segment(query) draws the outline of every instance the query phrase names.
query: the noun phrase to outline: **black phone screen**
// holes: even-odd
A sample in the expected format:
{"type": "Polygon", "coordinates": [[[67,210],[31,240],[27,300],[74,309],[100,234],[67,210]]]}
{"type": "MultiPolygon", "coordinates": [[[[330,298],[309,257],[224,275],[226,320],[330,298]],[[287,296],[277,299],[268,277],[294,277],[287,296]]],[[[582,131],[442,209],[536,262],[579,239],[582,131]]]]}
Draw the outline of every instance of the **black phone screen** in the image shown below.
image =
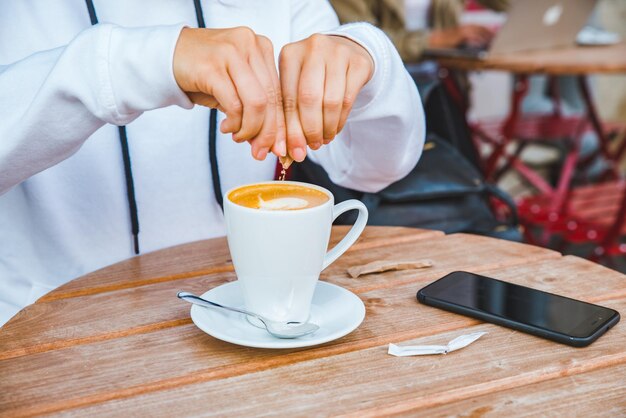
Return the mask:
{"type": "Polygon", "coordinates": [[[593,334],[608,321],[619,315],[614,310],[584,302],[467,272],[454,272],[422,289],[419,294],[427,298],[485,313],[492,316],[569,336],[584,338],[593,334]]]}

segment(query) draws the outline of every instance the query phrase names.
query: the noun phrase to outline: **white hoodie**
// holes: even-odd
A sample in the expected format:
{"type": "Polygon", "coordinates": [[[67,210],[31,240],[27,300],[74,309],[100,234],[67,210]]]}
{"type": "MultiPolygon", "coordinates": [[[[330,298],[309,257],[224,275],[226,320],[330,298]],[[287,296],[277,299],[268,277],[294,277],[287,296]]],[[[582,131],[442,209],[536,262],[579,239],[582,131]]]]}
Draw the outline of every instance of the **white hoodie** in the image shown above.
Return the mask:
{"type": "MultiPolygon", "coordinates": [[[[116,125],[127,125],[140,228],[139,240],[142,253],[178,244],[224,235],[223,216],[213,194],[208,153],[208,109],[193,105],[175,83],[171,59],[182,26],[197,26],[192,0],[95,0],[100,25],[91,28],[86,6],[83,0],[0,1],[0,326],[19,310],[52,289],[80,275],[134,256],[121,150],[116,125]]],[[[382,32],[367,24],[340,26],[328,2],[320,0],[202,0],[207,28],[246,26],[272,39],[277,57],[283,45],[319,32],[342,34],[366,47],[375,61],[375,74],[360,94],[344,130],[330,145],[308,155],[323,166],[337,184],[373,193],[404,176],[415,166],[421,152],[425,128],[421,104],[415,87],[391,43],[382,32]]],[[[248,144],[235,144],[227,135],[217,134],[217,153],[223,191],[247,183],[273,179],[276,160],[272,155],[261,163],[251,158],[248,144]]]]}

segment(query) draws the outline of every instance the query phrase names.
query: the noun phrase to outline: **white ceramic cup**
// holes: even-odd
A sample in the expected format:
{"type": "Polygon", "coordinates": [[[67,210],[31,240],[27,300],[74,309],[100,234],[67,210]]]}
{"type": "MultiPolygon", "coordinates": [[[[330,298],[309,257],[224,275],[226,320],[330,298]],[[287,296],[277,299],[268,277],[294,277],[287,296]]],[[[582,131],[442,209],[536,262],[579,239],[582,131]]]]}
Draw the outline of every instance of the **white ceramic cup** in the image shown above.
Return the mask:
{"type": "Polygon", "coordinates": [[[224,209],[228,243],[235,270],[243,291],[246,309],[273,320],[286,322],[293,321],[303,322],[308,320],[312,299],[320,273],[346,251],[359,237],[366,225],[368,215],[366,207],[358,200],[350,200],[334,205],[334,197],[329,191],[321,187],[305,183],[282,181],[255,184],[297,185],[322,191],[330,199],[321,205],[298,210],[262,210],[245,207],[232,202],[229,198],[231,192],[244,186],[229,190],[224,201],[224,209]],[[327,252],[332,223],[341,214],[352,209],[360,211],[356,222],[346,235],[334,248],[327,252]]]}

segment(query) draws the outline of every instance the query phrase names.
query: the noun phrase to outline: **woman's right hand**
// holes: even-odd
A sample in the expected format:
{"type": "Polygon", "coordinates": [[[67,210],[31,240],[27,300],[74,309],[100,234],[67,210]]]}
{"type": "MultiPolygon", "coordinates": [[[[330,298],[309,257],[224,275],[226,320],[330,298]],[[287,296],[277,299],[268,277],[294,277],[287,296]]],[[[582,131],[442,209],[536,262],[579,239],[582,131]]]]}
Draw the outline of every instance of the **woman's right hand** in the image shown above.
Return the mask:
{"type": "Polygon", "coordinates": [[[494,36],[494,32],[486,27],[479,25],[470,24],[466,25],[462,25],[458,27],[431,31],[428,40],[428,46],[434,48],[451,48],[466,44],[473,46],[483,46],[488,44],[494,36]]]}
{"type": "Polygon", "coordinates": [[[254,33],[250,28],[242,27],[225,29],[204,29],[184,28],[181,32],[175,49],[173,65],[174,75],[179,86],[188,96],[192,102],[222,111],[226,116],[220,127],[222,133],[232,133],[235,142],[249,141],[253,157],[258,160],[264,160],[270,150],[278,156],[286,156],[285,125],[279,79],[275,64],[272,43],[268,38],[254,33]]]}

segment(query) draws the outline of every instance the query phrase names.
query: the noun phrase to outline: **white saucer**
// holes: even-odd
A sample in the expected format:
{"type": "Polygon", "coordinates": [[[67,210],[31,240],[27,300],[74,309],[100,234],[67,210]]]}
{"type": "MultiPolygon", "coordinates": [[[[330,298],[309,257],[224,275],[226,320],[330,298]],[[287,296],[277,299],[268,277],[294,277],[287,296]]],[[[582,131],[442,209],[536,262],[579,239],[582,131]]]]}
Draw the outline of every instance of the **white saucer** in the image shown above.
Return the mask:
{"type": "MultiPolygon", "coordinates": [[[[245,315],[220,309],[213,309],[205,308],[195,305],[191,306],[191,317],[196,326],[208,334],[218,339],[235,344],[249,347],[282,349],[312,346],[328,342],[347,335],[359,326],[365,317],[365,307],[361,299],[349,291],[336,285],[320,281],[317,285],[312,303],[310,321],[320,326],[319,330],[312,334],[294,339],[281,339],[273,337],[263,329],[259,329],[248,322],[245,315]]],[[[245,307],[239,282],[235,281],[221,285],[204,293],[201,297],[232,307],[245,307]]]]}

